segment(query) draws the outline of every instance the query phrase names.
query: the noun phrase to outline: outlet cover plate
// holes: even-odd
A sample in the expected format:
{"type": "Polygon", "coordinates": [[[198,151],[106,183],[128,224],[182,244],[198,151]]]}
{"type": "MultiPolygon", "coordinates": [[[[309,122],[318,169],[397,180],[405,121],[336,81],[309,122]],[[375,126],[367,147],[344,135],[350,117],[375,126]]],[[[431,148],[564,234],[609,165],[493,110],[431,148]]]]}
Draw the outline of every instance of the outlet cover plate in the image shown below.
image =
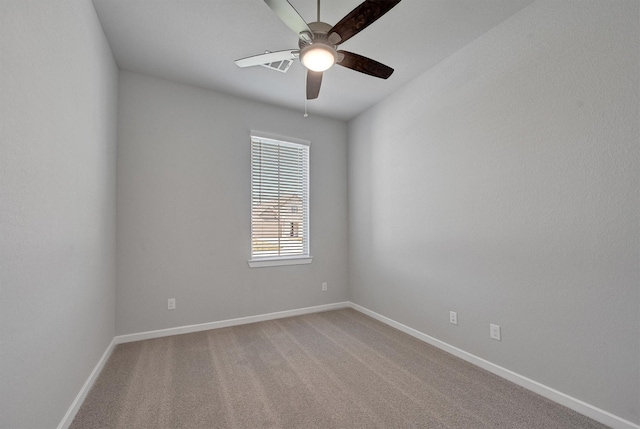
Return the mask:
{"type": "Polygon", "coordinates": [[[490,337],[495,340],[500,341],[501,341],[501,329],[500,325],[490,324],[490,337]]]}
{"type": "Polygon", "coordinates": [[[457,319],[457,313],[458,312],[450,311],[450,323],[456,325],[458,324],[457,319]]]}
{"type": "Polygon", "coordinates": [[[168,311],[169,310],[174,310],[176,307],[176,302],[175,298],[170,298],[172,299],[168,299],[167,304],[168,311]]]}

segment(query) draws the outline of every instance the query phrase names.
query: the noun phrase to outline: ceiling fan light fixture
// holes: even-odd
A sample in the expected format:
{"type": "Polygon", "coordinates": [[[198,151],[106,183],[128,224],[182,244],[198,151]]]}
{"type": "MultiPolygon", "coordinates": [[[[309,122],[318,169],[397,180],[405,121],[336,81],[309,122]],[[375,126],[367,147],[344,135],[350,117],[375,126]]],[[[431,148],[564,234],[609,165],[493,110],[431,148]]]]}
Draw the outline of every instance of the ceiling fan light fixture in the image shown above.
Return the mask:
{"type": "Polygon", "coordinates": [[[317,43],[306,46],[300,51],[300,59],[302,63],[307,69],[318,72],[322,72],[330,68],[336,63],[337,57],[336,51],[329,46],[321,43],[317,43]]]}

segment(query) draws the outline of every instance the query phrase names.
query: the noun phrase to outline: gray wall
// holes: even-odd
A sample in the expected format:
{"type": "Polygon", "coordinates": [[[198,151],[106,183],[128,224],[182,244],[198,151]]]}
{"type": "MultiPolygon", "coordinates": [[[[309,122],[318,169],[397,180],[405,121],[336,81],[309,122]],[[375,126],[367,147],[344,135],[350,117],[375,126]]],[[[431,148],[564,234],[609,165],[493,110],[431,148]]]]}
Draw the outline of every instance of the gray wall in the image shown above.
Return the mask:
{"type": "Polygon", "coordinates": [[[117,69],[90,0],[43,1],[1,0],[0,5],[0,428],[52,428],[58,425],[114,336],[115,294],[115,190],[117,69]]]}
{"type": "Polygon", "coordinates": [[[353,301],[459,348],[636,423],[640,423],[640,399],[639,148],[639,1],[549,1],[539,1],[485,34],[349,124],[349,193],[350,293],[353,301]],[[504,338],[500,343],[489,339],[489,323],[501,324],[504,338]],[[448,310],[458,311],[459,326],[448,324],[448,310]]]}
{"type": "Polygon", "coordinates": [[[346,123],[316,117],[302,118],[302,112],[291,111],[128,72],[120,72],[119,84],[117,199],[117,289],[116,332],[123,334],[215,321],[343,301],[347,299],[347,256],[346,123]],[[250,251],[250,129],[310,140],[310,204],[312,265],[260,268],[249,268],[247,262],[250,251]],[[177,310],[167,311],[167,298],[176,298],[177,310]],[[328,281],[329,291],[321,292],[322,281],[328,281]]]}

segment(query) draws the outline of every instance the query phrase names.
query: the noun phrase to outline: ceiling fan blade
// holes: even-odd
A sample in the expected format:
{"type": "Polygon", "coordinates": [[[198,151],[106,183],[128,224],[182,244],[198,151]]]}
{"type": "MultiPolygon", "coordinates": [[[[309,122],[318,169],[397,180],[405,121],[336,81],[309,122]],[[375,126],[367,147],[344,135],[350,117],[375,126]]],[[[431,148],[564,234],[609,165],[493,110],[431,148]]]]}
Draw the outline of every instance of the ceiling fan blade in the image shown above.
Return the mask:
{"type": "Polygon", "coordinates": [[[338,53],[339,56],[344,56],[337,64],[347,68],[379,78],[386,79],[394,72],[394,69],[381,63],[366,57],[350,52],[340,50],[338,53]]]}
{"type": "Polygon", "coordinates": [[[317,98],[319,94],[323,75],[323,72],[318,72],[307,70],[306,95],[306,97],[308,100],[317,98]]]}
{"type": "Polygon", "coordinates": [[[354,9],[335,25],[329,32],[329,40],[334,44],[338,44],[343,43],[350,38],[354,36],[377,20],[398,4],[402,0],[366,0],[354,9]],[[336,33],[336,37],[333,33],[336,33]]]}
{"type": "Polygon", "coordinates": [[[270,63],[279,61],[290,60],[298,58],[299,54],[299,50],[285,50],[283,51],[271,52],[263,54],[257,55],[235,60],[235,64],[240,67],[245,67],[256,66],[270,63]]]}
{"type": "Polygon", "coordinates": [[[285,24],[303,40],[310,43],[312,32],[307,24],[292,5],[286,0],[264,0],[265,2],[285,24]]]}

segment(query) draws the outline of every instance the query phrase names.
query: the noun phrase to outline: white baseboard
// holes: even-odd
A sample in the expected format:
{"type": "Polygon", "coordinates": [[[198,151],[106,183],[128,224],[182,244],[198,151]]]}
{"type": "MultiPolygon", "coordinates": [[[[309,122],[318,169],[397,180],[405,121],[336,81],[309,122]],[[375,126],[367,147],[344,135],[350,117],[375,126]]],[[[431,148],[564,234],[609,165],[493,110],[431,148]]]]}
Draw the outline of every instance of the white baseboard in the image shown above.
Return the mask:
{"type": "Polygon", "coordinates": [[[377,320],[462,359],[553,401],[615,429],[640,429],[640,426],[561,392],[481,358],[398,322],[354,303],[349,302],[350,307],[377,320]]]}
{"type": "Polygon", "coordinates": [[[82,404],[105,365],[111,355],[116,344],[114,337],[101,357],[96,365],[69,408],[62,420],[56,429],[67,429],[71,424],[82,404]]]}
{"type": "Polygon", "coordinates": [[[125,335],[117,336],[114,339],[117,344],[175,335],[202,331],[246,324],[289,317],[339,309],[350,308],[351,302],[342,302],[277,312],[212,322],[165,329],[125,335]]]}
{"type": "Polygon", "coordinates": [[[351,302],[335,303],[233,319],[125,335],[115,336],[73,402],[57,429],[67,429],[70,425],[87,395],[117,344],[220,328],[283,318],[345,308],[352,308],[377,320],[447,352],[564,406],[589,417],[614,429],[640,429],[640,425],[631,422],[523,376],[474,355],[363,307],[351,302]]]}

